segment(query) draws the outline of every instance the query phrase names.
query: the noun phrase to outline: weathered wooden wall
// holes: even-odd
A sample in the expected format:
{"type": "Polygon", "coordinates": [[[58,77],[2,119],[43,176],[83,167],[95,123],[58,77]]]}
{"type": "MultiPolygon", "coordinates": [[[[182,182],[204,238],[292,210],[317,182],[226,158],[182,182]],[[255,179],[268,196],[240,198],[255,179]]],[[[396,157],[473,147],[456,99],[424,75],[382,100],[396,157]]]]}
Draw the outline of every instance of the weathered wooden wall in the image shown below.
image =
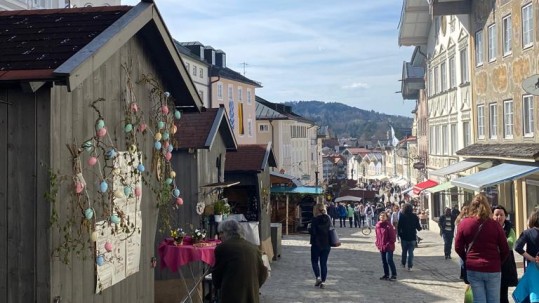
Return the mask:
{"type": "MultiPolygon", "coordinates": [[[[65,86],[57,86],[52,90],[51,107],[51,162],[54,169],[64,172],[71,172],[71,157],[65,144],[72,143],[79,144],[94,135],[97,113],[88,106],[97,98],[105,98],[106,102],[100,102],[98,106],[105,119],[109,135],[120,151],[126,150],[123,128],[124,123],[125,95],[127,88],[127,75],[121,65],[128,67],[140,110],[147,116],[151,113],[149,98],[150,86],[136,83],[144,75],[151,76],[159,82],[159,71],[154,68],[147,52],[139,41],[134,37],[123,46],[79,86],[68,92],[65,86]]],[[[154,302],[154,270],[150,265],[150,260],[155,254],[155,239],[158,213],[156,205],[156,198],[147,185],[143,183],[141,207],[143,224],[141,234],[140,271],[96,295],[95,291],[96,279],[94,258],[84,259],[74,254],[71,255],[70,265],[66,265],[54,258],[51,262],[51,297],[61,296],[63,302],[154,302]]],[[[153,146],[152,134],[146,134],[139,142],[139,150],[146,156],[143,161],[149,172],[150,171],[153,146]]],[[[87,184],[93,195],[97,195],[97,179],[88,175],[87,184]]],[[[61,218],[69,215],[67,208],[59,206],[57,210],[61,218]]],[[[53,247],[59,244],[58,233],[53,233],[51,241],[53,247]]],[[[59,198],[70,194],[63,189],[60,193],[59,198]]],[[[98,205],[95,205],[97,215],[102,213],[98,205]]],[[[98,220],[104,219],[98,216],[98,220]]]]}
{"type": "Polygon", "coordinates": [[[0,233],[2,237],[0,241],[0,302],[41,302],[49,297],[49,259],[48,255],[49,247],[47,230],[49,218],[49,205],[42,196],[48,187],[49,147],[49,109],[50,105],[48,89],[44,87],[35,93],[25,93],[18,87],[0,89],[0,233]]]}

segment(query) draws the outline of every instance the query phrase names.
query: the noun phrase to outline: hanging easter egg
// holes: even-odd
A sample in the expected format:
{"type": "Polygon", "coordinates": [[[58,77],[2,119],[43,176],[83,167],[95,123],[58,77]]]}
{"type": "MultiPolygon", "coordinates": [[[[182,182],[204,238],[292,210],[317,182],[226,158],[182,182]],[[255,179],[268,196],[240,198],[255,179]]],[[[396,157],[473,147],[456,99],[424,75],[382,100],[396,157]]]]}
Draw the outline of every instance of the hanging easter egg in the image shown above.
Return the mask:
{"type": "Polygon", "coordinates": [[[120,175],[121,171],[121,169],[119,168],[114,168],[112,171],[113,174],[117,176],[120,175]]]}
{"type": "Polygon", "coordinates": [[[103,194],[104,193],[108,190],[108,185],[106,181],[102,181],[100,185],[100,190],[103,194]]]}
{"type": "Polygon", "coordinates": [[[154,144],[154,148],[157,150],[160,150],[162,146],[161,142],[160,141],[156,141],[154,144]]]}
{"type": "Polygon", "coordinates": [[[101,129],[105,126],[105,124],[104,120],[100,119],[96,122],[96,131],[97,131],[101,129]]]}
{"type": "Polygon", "coordinates": [[[136,197],[140,197],[142,193],[142,191],[141,187],[138,187],[138,185],[135,189],[135,195],[136,197]]]}
{"type": "Polygon", "coordinates": [[[170,173],[170,177],[174,179],[176,176],[176,175],[175,171],[171,171],[170,173]]]}
{"type": "Polygon", "coordinates": [[[91,220],[93,218],[94,212],[92,208],[87,208],[84,212],[84,214],[86,218],[86,219],[91,220]]]}
{"type": "Polygon", "coordinates": [[[87,164],[90,166],[94,166],[97,162],[97,158],[94,156],[90,157],[87,161],[87,164]]]}
{"type": "Polygon", "coordinates": [[[167,150],[170,154],[173,150],[173,145],[169,145],[167,148],[167,150]]]}
{"type": "Polygon", "coordinates": [[[130,186],[126,186],[125,188],[124,186],[124,192],[125,196],[130,196],[132,192],[132,188],[130,186]]]}
{"type": "Polygon", "coordinates": [[[162,136],[162,134],[158,132],[157,132],[154,137],[154,139],[158,141],[161,140],[162,136]]]}
{"type": "Polygon", "coordinates": [[[78,195],[79,194],[83,191],[84,187],[83,183],[79,181],[76,181],[75,184],[75,191],[78,195]]]}
{"type": "Polygon", "coordinates": [[[177,188],[175,188],[172,193],[175,198],[178,198],[180,194],[180,190],[177,188]]]}
{"type": "Polygon", "coordinates": [[[164,93],[165,97],[168,98],[169,98],[171,94],[169,94],[171,93],[167,91],[165,92],[164,93]]]}
{"type": "Polygon", "coordinates": [[[183,199],[180,197],[179,196],[176,200],[176,204],[180,206],[181,205],[183,205],[183,199]]]}
{"type": "Polygon", "coordinates": [[[169,138],[169,132],[167,131],[165,131],[162,136],[163,140],[168,140],[169,138]]]}
{"type": "Polygon", "coordinates": [[[104,263],[104,257],[102,255],[98,255],[100,256],[97,256],[96,260],[96,264],[99,266],[102,266],[104,263]]]}
{"type": "Polygon", "coordinates": [[[174,115],[175,119],[179,120],[181,117],[181,112],[177,110],[174,112],[174,115]]]}
{"type": "Polygon", "coordinates": [[[161,112],[166,115],[169,113],[169,109],[168,106],[164,105],[161,107],[161,112]]]}
{"type": "Polygon", "coordinates": [[[165,181],[165,182],[167,185],[171,185],[173,181],[173,179],[171,178],[167,178],[165,181]]]}
{"type": "Polygon", "coordinates": [[[108,150],[105,155],[107,159],[114,159],[117,155],[116,149],[112,148],[108,150]]]}
{"type": "Polygon", "coordinates": [[[124,130],[127,134],[128,133],[132,131],[133,127],[133,125],[129,123],[125,125],[124,130]]]}
{"type": "Polygon", "coordinates": [[[158,127],[159,129],[163,129],[165,127],[165,123],[163,121],[159,121],[158,123],[158,127]]]}
{"type": "Polygon", "coordinates": [[[93,231],[91,235],[91,240],[92,242],[96,242],[98,237],[98,235],[97,231],[93,231]]]}
{"type": "Polygon", "coordinates": [[[118,189],[114,191],[114,197],[120,199],[124,197],[124,193],[119,189],[118,189]]]}
{"type": "Polygon", "coordinates": [[[170,141],[165,141],[163,144],[163,148],[167,149],[168,151],[168,147],[170,143],[168,142],[170,141]]]}
{"type": "Polygon", "coordinates": [[[138,128],[139,132],[144,132],[146,130],[147,126],[145,123],[140,123],[142,124],[139,124],[138,128]]]}
{"type": "Polygon", "coordinates": [[[112,243],[111,243],[107,241],[104,246],[104,247],[107,252],[111,252],[113,248],[113,247],[112,243]]]}
{"type": "Polygon", "coordinates": [[[172,153],[171,152],[167,152],[165,155],[165,158],[167,161],[171,161],[170,160],[172,157],[172,153]]]}
{"type": "Polygon", "coordinates": [[[145,167],[142,163],[138,165],[137,168],[139,172],[143,172],[145,171],[145,167]]]}
{"type": "Polygon", "coordinates": [[[130,107],[131,111],[136,113],[137,111],[138,113],[138,105],[135,103],[131,103],[130,107]]]}
{"type": "Polygon", "coordinates": [[[110,218],[111,222],[115,224],[119,224],[121,220],[120,217],[119,217],[115,214],[111,215],[110,218]]]}
{"type": "Polygon", "coordinates": [[[170,131],[173,135],[174,134],[177,132],[177,127],[176,125],[172,125],[170,129],[170,131]]]}
{"type": "Polygon", "coordinates": [[[98,137],[104,137],[107,133],[107,129],[108,128],[104,127],[98,130],[97,131],[96,133],[98,137]]]}
{"type": "Polygon", "coordinates": [[[85,149],[87,152],[91,152],[93,149],[93,144],[92,140],[88,140],[83,143],[81,147],[85,149]]]}

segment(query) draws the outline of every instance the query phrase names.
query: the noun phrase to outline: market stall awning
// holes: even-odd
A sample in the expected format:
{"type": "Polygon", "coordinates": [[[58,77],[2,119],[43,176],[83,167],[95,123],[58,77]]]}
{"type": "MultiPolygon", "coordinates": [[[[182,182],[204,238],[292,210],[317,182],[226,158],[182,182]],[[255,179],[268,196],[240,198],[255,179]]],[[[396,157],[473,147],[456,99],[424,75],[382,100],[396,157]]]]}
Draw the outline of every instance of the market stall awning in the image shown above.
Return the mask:
{"type": "Polygon", "coordinates": [[[413,193],[417,195],[423,191],[424,190],[428,188],[434,187],[435,186],[439,183],[433,180],[429,179],[429,180],[416,184],[413,188],[413,193]]]}
{"type": "Polygon", "coordinates": [[[406,194],[412,191],[413,189],[413,187],[409,187],[411,188],[408,188],[402,191],[401,194],[406,194]]]}
{"type": "Polygon", "coordinates": [[[468,176],[456,179],[451,181],[455,186],[475,191],[479,191],[483,188],[518,179],[534,173],[539,172],[539,166],[523,164],[504,163],[468,176]]]}
{"type": "Polygon", "coordinates": [[[291,187],[273,186],[275,187],[271,187],[271,193],[298,194],[305,194],[322,195],[324,192],[322,188],[323,187],[305,186],[291,187]]]}
{"type": "Polygon", "coordinates": [[[436,193],[438,192],[447,190],[456,186],[449,181],[427,189],[424,191],[431,193],[436,193]]]}
{"type": "Polygon", "coordinates": [[[490,161],[483,160],[471,159],[468,159],[455,163],[443,168],[429,172],[429,175],[439,176],[440,177],[444,177],[448,175],[460,172],[477,166],[490,161]]]}
{"type": "Polygon", "coordinates": [[[355,202],[361,202],[362,198],[357,197],[353,196],[343,196],[335,199],[335,202],[342,202],[346,201],[355,202]]]}

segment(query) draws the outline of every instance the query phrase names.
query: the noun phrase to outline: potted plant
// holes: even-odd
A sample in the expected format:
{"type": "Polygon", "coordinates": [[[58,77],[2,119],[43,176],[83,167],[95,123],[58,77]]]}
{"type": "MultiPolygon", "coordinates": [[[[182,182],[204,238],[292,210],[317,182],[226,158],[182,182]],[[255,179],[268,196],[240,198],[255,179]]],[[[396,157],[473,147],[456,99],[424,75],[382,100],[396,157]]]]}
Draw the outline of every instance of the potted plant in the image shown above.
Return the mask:
{"type": "Polygon", "coordinates": [[[214,218],[215,222],[221,222],[224,216],[228,215],[230,212],[230,207],[228,204],[226,200],[221,199],[221,200],[216,201],[213,206],[214,214],[214,218]]]}
{"type": "Polygon", "coordinates": [[[182,228],[179,228],[175,230],[171,230],[171,237],[174,239],[175,245],[183,245],[183,241],[186,234],[183,230],[182,228]]]}

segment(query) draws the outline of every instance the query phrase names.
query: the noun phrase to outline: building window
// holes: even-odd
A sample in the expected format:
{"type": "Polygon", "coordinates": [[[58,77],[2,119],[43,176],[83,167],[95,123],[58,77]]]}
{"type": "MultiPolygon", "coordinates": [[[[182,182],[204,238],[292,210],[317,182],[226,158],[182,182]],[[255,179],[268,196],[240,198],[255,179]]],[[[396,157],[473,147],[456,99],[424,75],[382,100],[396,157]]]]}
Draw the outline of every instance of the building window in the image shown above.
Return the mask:
{"type": "Polygon", "coordinates": [[[475,52],[476,66],[479,66],[483,64],[483,31],[481,30],[475,33],[475,52]]]}
{"type": "Polygon", "coordinates": [[[243,92],[242,87],[238,87],[238,99],[239,101],[243,101],[243,92]]]}
{"type": "Polygon", "coordinates": [[[441,155],[443,152],[442,145],[442,141],[441,130],[442,130],[441,126],[435,126],[436,138],[436,153],[437,155],[441,155]]]}
{"type": "Polygon", "coordinates": [[[461,83],[467,83],[469,82],[468,59],[467,52],[467,48],[463,48],[465,49],[460,50],[460,63],[461,79],[461,83]]]}
{"type": "Polygon", "coordinates": [[[522,8],[522,43],[524,49],[533,45],[533,18],[532,3],[530,3],[522,8]]]}
{"type": "Polygon", "coordinates": [[[449,153],[449,146],[448,127],[447,125],[443,125],[442,128],[442,152],[444,155],[448,155],[449,153]]]}
{"type": "Polygon", "coordinates": [[[497,39],[496,32],[496,24],[493,24],[488,27],[488,56],[489,62],[495,61],[496,60],[497,52],[497,44],[496,37],[497,39]]]}
{"type": "Polygon", "coordinates": [[[504,137],[507,139],[512,139],[513,137],[513,101],[511,100],[506,100],[508,101],[504,101],[504,137]]]}
{"type": "Polygon", "coordinates": [[[439,82],[439,78],[438,67],[437,65],[434,69],[434,94],[438,94],[440,92],[439,89],[440,89],[439,82]]]}
{"type": "Polygon", "coordinates": [[[204,77],[203,68],[199,68],[199,77],[202,78],[204,77]]]}
{"type": "Polygon", "coordinates": [[[469,146],[471,143],[471,131],[470,122],[466,121],[467,122],[463,122],[463,141],[464,147],[469,146]]]}
{"type": "Polygon", "coordinates": [[[253,136],[252,131],[252,119],[248,119],[248,136],[251,137],[253,136]]]}
{"type": "Polygon", "coordinates": [[[484,128],[484,105],[478,105],[477,110],[477,119],[478,123],[477,128],[478,138],[480,139],[484,139],[485,135],[484,128]]]}
{"type": "Polygon", "coordinates": [[[455,88],[456,86],[456,72],[455,61],[455,57],[453,56],[449,58],[449,87],[451,88],[455,88]]]}
{"type": "Polygon", "coordinates": [[[232,102],[234,100],[233,95],[233,89],[232,85],[229,85],[228,88],[228,98],[229,102],[232,102]]]}
{"type": "Polygon", "coordinates": [[[432,67],[430,70],[430,76],[428,80],[429,86],[429,96],[433,96],[435,94],[434,85],[434,71],[432,67]]]}
{"type": "Polygon", "coordinates": [[[204,92],[201,90],[199,90],[198,93],[203,103],[204,103],[204,92]]]}
{"type": "Polygon", "coordinates": [[[238,118],[238,122],[239,134],[241,135],[245,135],[244,120],[243,103],[238,103],[238,114],[237,112],[238,118]]]}
{"type": "Polygon", "coordinates": [[[188,74],[190,70],[190,64],[186,62],[185,64],[187,72],[188,74]]]}
{"type": "Polygon", "coordinates": [[[218,83],[217,86],[217,98],[220,100],[224,99],[223,98],[223,85],[222,83],[218,83]]]}
{"type": "Polygon", "coordinates": [[[264,132],[269,132],[269,125],[267,124],[260,124],[259,127],[259,132],[266,133],[264,132]]]}
{"type": "Polygon", "coordinates": [[[496,139],[497,137],[497,121],[498,117],[497,112],[497,103],[493,103],[489,105],[489,122],[490,138],[492,139],[496,139]]]}
{"type": "Polygon", "coordinates": [[[503,42],[503,49],[504,55],[508,55],[512,53],[512,20],[511,15],[509,15],[502,19],[503,33],[502,32],[503,38],[502,36],[503,42]]]}
{"type": "Polygon", "coordinates": [[[523,128],[524,136],[527,137],[533,137],[534,135],[534,103],[533,105],[534,100],[532,99],[534,99],[532,95],[527,95],[523,97],[523,128]]]}
{"type": "Polygon", "coordinates": [[[455,155],[458,147],[458,140],[457,125],[455,124],[451,124],[451,154],[454,155],[455,155]]]}
{"type": "Polygon", "coordinates": [[[446,64],[447,63],[443,62],[440,67],[440,72],[441,86],[441,90],[442,92],[447,90],[447,79],[446,68],[446,64]]]}
{"type": "Polygon", "coordinates": [[[252,100],[251,102],[252,99],[251,98],[251,90],[249,89],[247,89],[247,103],[250,104],[251,104],[252,100]]]}
{"type": "Polygon", "coordinates": [[[197,76],[197,70],[198,70],[196,66],[193,66],[193,71],[192,69],[193,76],[197,76]]]}
{"type": "Polygon", "coordinates": [[[435,130],[434,126],[431,126],[430,129],[430,136],[429,140],[430,154],[435,154],[435,130]]]}

